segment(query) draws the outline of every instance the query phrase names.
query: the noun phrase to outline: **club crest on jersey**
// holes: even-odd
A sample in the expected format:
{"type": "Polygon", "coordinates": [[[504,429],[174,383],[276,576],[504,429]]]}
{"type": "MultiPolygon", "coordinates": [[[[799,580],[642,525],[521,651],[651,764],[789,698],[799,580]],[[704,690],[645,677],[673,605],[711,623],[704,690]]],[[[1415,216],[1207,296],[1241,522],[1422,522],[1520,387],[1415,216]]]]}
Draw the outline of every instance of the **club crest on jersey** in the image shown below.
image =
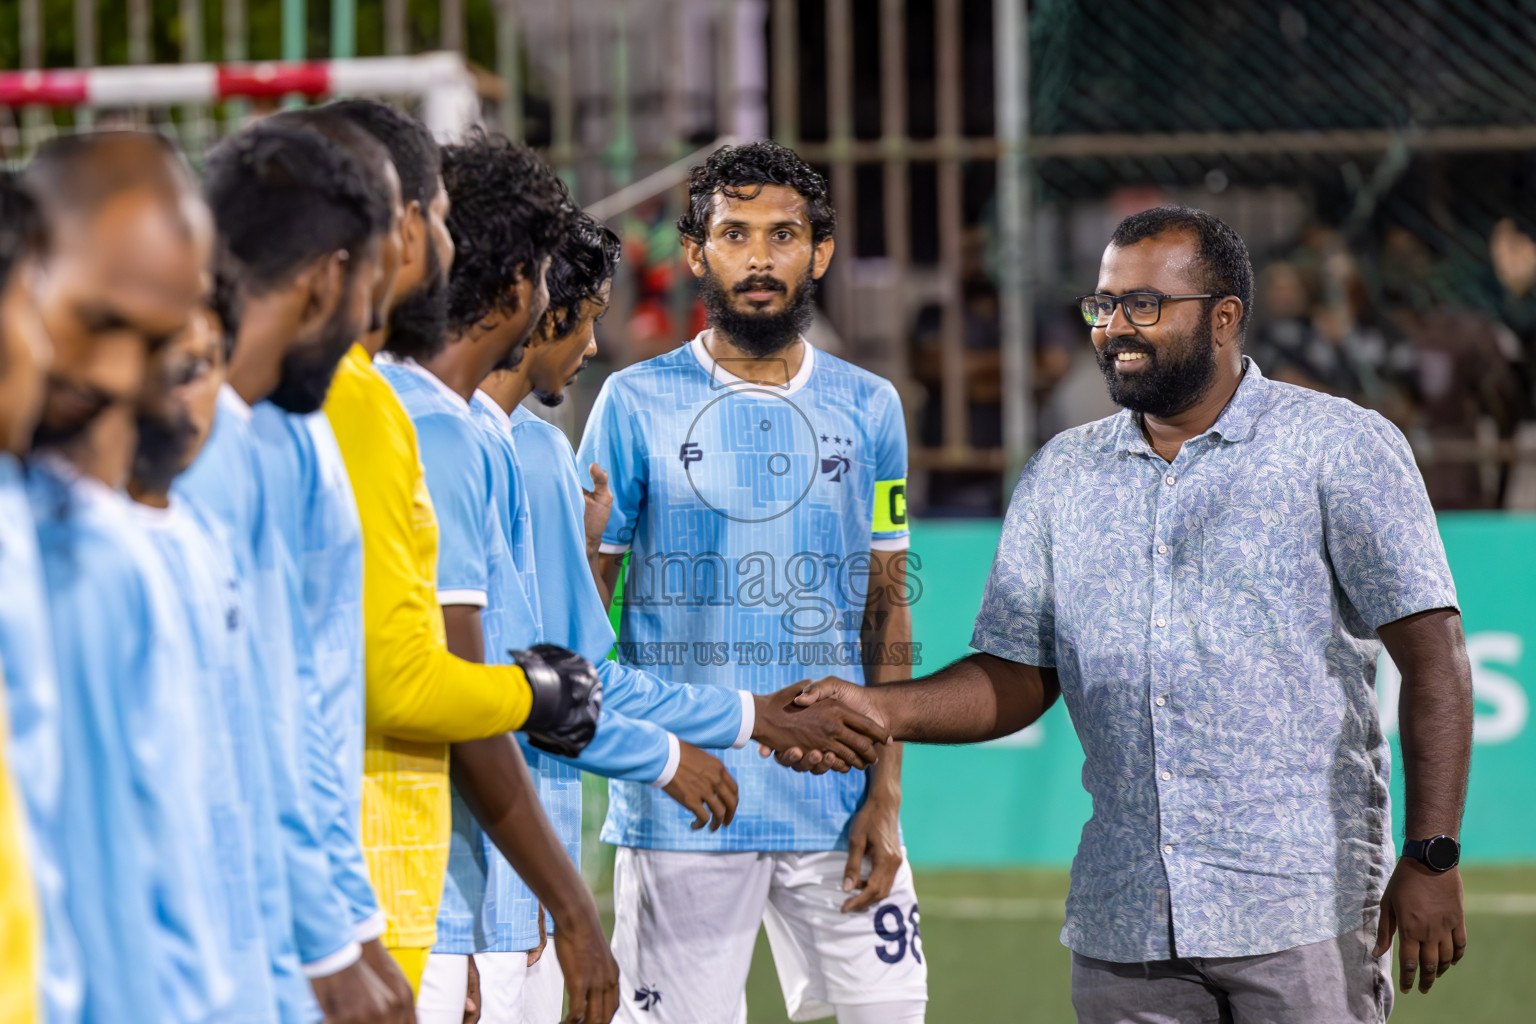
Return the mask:
{"type": "Polygon", "coordinates": [[[821,434],[820,443],[833,446],[831,453],[820,458],[820,470],[822,474],[829,475],[830,482],[841,483],[844,476],[851,468],[852,439],[821,434]]]}
{"type": "Polygon", "coordinates": [[[642,1011],[649,1012],[662,1001],[661,993],[648,985],[635,990],[634,998],[642,1011]]]}

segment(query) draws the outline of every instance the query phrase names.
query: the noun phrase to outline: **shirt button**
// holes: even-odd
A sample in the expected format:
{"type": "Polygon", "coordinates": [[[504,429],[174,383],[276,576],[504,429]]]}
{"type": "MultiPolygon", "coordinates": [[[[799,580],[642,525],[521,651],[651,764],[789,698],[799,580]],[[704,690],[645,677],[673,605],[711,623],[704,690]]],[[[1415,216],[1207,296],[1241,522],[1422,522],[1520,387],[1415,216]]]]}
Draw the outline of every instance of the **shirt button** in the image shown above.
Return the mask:
{"type": "Polygon", "coordinates": [[[1156,706],[1160,707],[1165,706],[1166,702],[1166,697],[1158,696],[1155,701],[1156,706]]]}
{"type": "Polygon", "coordinates": [[[1166,625],[1166,620],[1160,617],[1156,620],[1155,625],[1160,628],[1165,627],[1166,625]]]}
{"type": "Polygon", "coordinates": [[[1165,483],[1170,486],[1175,485],[1175,477],[1171,474],[1165,477],[1165,483]]]}
{"type": "Polygon", "coordinates": [[[1160,545],[1158,548],[1158,553],[1165,554],[1169,551],[1167,545],[1160,545]]]}
{"type": "Polygon", "coordinates": [[[1161,777],[1164,781],[1169,781],[1172,777],[1172,773],[1166,770],[1162,772],[1161,777]]]}
{"type": "Polygon", "coordinates": [[[1167,856],[1171,856],[1173,852],[1173,847],[1170,843],[1169,845],[1163,845],[1163,853],[1167,856]]]}

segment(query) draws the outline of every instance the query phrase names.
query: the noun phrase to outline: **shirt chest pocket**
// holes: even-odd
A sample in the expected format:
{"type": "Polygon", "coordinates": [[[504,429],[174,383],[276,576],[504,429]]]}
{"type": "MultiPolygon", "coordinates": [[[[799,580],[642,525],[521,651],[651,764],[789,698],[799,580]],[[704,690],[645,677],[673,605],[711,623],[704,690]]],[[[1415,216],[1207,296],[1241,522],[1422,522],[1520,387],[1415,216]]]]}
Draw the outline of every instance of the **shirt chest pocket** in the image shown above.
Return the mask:
{"type": "Polygon", "coordinates": [[[1293,623],[1292,601],[1300,571],[1301,553],[1295,549],[1290,532],[1278,521],[1282,514],[1230,505],[1214,508],[1200,526],[1200,597],[1202,622],[1221,636],[1262,636],[1279,633],[1293,623]]]}

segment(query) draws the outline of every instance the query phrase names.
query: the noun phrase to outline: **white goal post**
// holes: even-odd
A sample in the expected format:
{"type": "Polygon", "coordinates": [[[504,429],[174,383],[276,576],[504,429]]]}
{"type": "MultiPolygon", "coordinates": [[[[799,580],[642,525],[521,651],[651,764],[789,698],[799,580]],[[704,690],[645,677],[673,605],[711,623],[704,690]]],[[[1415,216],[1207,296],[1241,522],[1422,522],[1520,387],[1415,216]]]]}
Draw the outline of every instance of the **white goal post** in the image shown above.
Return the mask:
{"type": "Polygon", "coordinates": [[[453,140],[479,121],[479,107],[474,80],[460,53],[434,52],[414,56],[360,58],[314,61],[107,66],[84,69],[56,69],[0,73],[0,106],[82,106],[105,109],[214,103],[237,98],[276,98],[296,93],[312,99],[336,96],[412,96],[421,99],[423,121],[440,141],[453,140]]]}

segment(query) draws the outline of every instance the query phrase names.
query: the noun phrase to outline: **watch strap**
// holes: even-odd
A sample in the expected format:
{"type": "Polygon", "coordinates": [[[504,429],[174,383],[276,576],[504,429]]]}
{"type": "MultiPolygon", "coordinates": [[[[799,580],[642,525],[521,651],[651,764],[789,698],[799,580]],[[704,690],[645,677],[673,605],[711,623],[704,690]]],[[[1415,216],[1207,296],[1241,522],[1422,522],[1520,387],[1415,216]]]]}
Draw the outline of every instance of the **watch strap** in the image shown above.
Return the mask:
{"type": "Polygon", "coordinates": [[[1404,857],[1416,859],[1435,872],[1446,871],[1458,864],[1460,857],[1460,843],[1453,837],[1442,834],[1423,839],[1405,839],[1402,852],[1404,857]],[[1454,851],[1451,863],[1442,868],[1430,863],[1429,854],[1431,845],[1442,841],[1450,844],[1454,851]]]}

